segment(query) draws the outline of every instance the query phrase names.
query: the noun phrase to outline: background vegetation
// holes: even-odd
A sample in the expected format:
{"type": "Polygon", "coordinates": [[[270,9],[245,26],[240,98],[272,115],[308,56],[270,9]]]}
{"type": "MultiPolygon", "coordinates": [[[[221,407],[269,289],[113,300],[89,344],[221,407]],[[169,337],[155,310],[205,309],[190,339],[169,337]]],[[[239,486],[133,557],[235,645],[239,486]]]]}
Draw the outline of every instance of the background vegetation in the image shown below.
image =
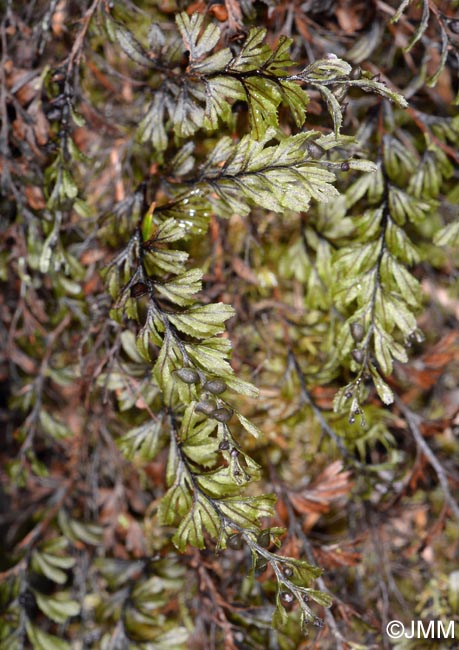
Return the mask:
{"type": "Polygon", "coordinates": [[[0,27],[1,335],[0,649],[203,650],[326,648],[450,648],[449,641],[388,641],[384,627],[390,619],[455,621],[459,639],[459,464],[458,141],[459,10],[457,1],[228,0],[224,2],[12,0],[4,3],[0,27]]]}

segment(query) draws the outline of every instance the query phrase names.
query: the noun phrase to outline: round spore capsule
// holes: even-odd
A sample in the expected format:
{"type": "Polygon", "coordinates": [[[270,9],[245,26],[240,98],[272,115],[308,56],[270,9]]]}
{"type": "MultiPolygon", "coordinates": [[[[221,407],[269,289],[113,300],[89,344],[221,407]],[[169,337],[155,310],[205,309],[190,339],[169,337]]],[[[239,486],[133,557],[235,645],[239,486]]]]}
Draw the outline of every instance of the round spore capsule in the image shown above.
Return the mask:
{"type": "Polygon", "coordinates": [[[227,544],[231,549],[235,550],[239,550],[242,548],[243,542],[241,535],[238,533],[234,533],[236,534],[233,534],[228,537],[227,544]]]}
{"type": "Polygon", "coordinates": [[[195,384],[199,382],[199,375],[197,371],[192,368],[184,367],[175,371],[175,373],[184,383],[189,384],[195,384]]]}
{"type": "Polygon", "coordinates": [[[219,422],[224,423],[228,422],[231,418],[232,416],[232,412],[229,408],[221,407],[223,408],[218,408],[214,410],[211,412],[211,416],[219,422]]]}
{"type": "Polygon", "coordinates": [[[358,363],[361,364],[364,359],[364,352],[361,350],[356,348],[351,351],[351,355],[354,360],[358,363]]]}
{"type": "Polygon", "coordinates": [[[203,389],[214,394],[220,394],[226,391],[228,385],[222,380],[218,379],[214,379],[208,381],[204,384],[203,389]]]}
{"type": "Polygon", "coordinates": [[[265,572],[267,568],[268,563],[266,559],[262,557],[261,557],[257,559],[255,566],[255,574],[258,576],[265,572]]]}
{"type": "Polygon", "coordinates": [[[205,414],[206,415],[212,415],[215,410],[215,404],[213,401],[207,400],[202,400],[196,404],[195,408],[195,412],[201,412],[205,414]]]}
{"type": "Polygon", "coordinates": [[[283,604],[290,605],[294,600],[294,595],[289,591],[284,591],[280,592],[280,598],[283,604]]]}
{"type": "Polygon", "coordinates": [[[257,541],[259,545],[265,548],[269,548],[271,541],[271,536],[269,530],[262,530],[259,534],[257,538],[257,541]]]}
{"type": "Polygon", "coordinates": [[[283,567],[282,571],[285,577],[289,578],[292,577],[294,572],[292,567],[288,565],[287,565],[283,567]]]}
{"type": "Polygon", "coordinates": [[[365,330],[362,324],[358,321],[355,321],[350,324],[350,328],[351,334],[355,342],[361,342],[363,339],[365,334],[365,330]]]}

